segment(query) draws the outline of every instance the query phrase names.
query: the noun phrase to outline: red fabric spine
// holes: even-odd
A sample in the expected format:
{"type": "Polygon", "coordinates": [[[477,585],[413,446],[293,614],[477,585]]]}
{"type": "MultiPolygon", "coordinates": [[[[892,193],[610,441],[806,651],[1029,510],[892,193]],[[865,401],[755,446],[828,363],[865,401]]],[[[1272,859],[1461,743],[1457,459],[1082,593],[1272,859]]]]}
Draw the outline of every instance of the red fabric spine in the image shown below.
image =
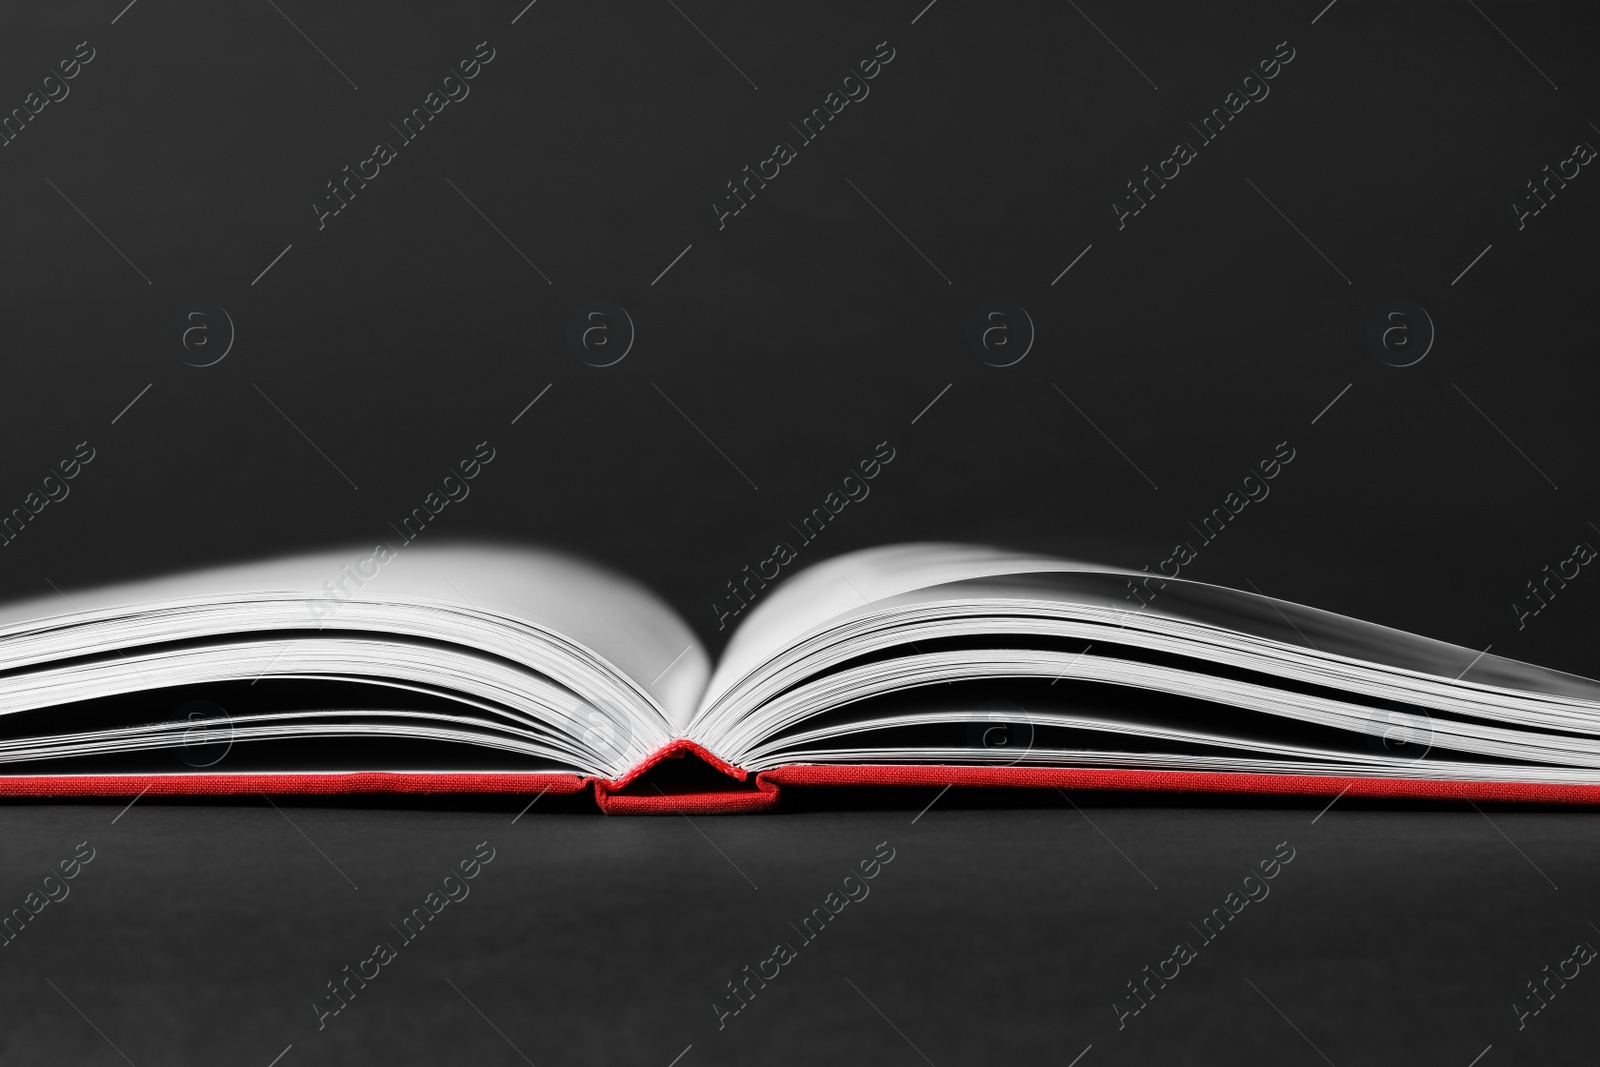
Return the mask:
{"type": "Polygon", "coordinates": [[[645,794],[621,794],[613,792],[602,781],[594,780],[596,802],[607,815],[742,814],[770,810],[776,806],[779,798],[778,784],[764,781],[757,775],[755,790],[732,790],[712,792],[645,794]]]}
{"type": "Polygon", "coordinates": [[[679,739],[656,751],[617,781],[591,779],[597,804],[605,814],[724,814],[747,813],[769,810],[777,805],[779,794],[778,785],[763,781],[758,774],[752,784],[755,788],[731,788],[709,791],[664,793],[657,787],[654,793],[643,790],[631,793],[623,791],[648,770],[667,758],[688,757],[697,759],[737,782],[750,781],[749,773],[726,762],[695,742],[679,739]]]}

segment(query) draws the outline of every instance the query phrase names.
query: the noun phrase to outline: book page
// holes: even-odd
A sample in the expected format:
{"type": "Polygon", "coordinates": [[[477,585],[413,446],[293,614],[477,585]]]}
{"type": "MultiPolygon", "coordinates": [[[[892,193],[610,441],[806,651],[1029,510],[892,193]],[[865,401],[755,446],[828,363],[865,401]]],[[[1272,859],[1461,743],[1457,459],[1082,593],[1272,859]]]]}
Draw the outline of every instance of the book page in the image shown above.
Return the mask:
{"type": "Polygon", "coordinates": [[[15,666],[29,644],[24,635],[43,635],[85,618],[150,614],[152,609],[266,599],[302,602],[305,611],[262,621],[269,628],[343,629],[355,613],[372,620],[372,610],[351,611],[353,603],[371,607],[438,604],[465,610],[482,617],[517,620],[575,643],[633,681],[670,723],[687,722],[710,673],[709,659],[686,624],[651,591],[614,573],[561,553],[499,544],[446,543],[413,546],[403,543],[399,551],[353,548],[189,572],[89,589],[67,589],[31,600],[0,605],[0,667],[15,666]]]}
{"type": "Polygon", "coordinates": [[[777,588],[765,603],[756,606],[738,628],[713,676],[701,706],[706,709],[747,675],[823,626],[924,603],[1002,596],[1087,606],[1133,615],[1143,613],[1217,628],[1318,653],[1451,680],[1529,693],[1593,700],[1600,699],[1599,682],[1260,594],[1181,579],[1158,579],[1136,583],[1149,602],[1129,591],[1129,578],[1144,579],[1149,575],[1107,566],[971,546],[939,544],[906,544],[850,553],[811,567],[777,588]]]}
{"type": "Polygon", "coordinates": [[[954,582],[1009,574],[1056,571],[1116,571],[1095,565],[980,546],[933,543],[906,543],[852,552],[811,566],[781,583],[739,623],[713,675],[700,706],[704,711],[741,679],[821,625],[837,617],[866,609],[875,602],[954,582]]]}

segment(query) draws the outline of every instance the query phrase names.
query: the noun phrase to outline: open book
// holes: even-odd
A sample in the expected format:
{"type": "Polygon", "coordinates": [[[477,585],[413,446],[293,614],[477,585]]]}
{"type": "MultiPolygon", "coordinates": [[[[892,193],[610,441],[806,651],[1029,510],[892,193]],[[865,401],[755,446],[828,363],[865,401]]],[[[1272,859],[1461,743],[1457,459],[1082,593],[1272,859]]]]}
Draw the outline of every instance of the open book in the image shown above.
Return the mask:
{"type": "Polygon", "coordinates": [[[644,587],[566,555],[495,545],[444,545],[300,557],[49,596],[0,608],[0,795],[448,792],[573,793],[589,789],[607,812],[763,810],[786,788],[834,785],[992,785],[1600,802],[1600,683],[1256,594],[1096,565],[961,545],[896,545],[835,557],[757,594],[714,665],[686,623],[644,587]]]}

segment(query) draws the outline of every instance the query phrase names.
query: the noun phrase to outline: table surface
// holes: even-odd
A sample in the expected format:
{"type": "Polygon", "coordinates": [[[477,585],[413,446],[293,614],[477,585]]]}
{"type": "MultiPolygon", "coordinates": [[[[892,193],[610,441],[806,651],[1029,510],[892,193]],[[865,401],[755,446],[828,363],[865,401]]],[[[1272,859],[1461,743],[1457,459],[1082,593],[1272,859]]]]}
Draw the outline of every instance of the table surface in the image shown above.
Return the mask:
{"type": "Polygon", "coordinates": [[[77,852],[94,854],[3,950],[3,1063],[328,1065],[347,1062],[674,1064],[866,1062],[886,1064],[1081,1063],[1473,1064],[1589,1062],[1600,982],[1571,960],[1578,942],[1600,943],[1594,904],[1600,823],[1587,811],[1357,804],[1177,804],[1173,797],[1031,794],[1009,797],[913,790],[886,792],[876,803],[803,801],[768,817],[606,818],[549,797],[519,817],[525,801],[310,804],[15,804],[0,808],[1,907],[39,906],[48,870],[77,852]],[[1512,1005],[1548,967],[1579,972],[1522,1023],[1512,1005]],[[1136,1015],[1127,985],[1148,967],[1172,975],[1136,1015]],[[319,1021],[346,966],[374,976],[319,1021]],[[396,929],[407,914],[431,903],[439,912],[408,943],[396,929]],[[494,850],[470,882],[445,882],[459,861],[494,850]],[[1238,911],[1208,942],[1199,928],[1215,908],[1238,911]],[[807,941],[798,927],[817,908],[838,913],[807,941]],[[1293,852],[1271,880],[1245,881],[1252,867],[1293,852]],[[845,880],[873,855],[892,855],[871,880],[845,880]],[[364,963],[382,941],[394,952],[385,964],[364,963]],[[735,1002],[726,984],[738,979],[754,992],[735,1002]],[[1186,963],[1168,962],[1180,941],[1194,952],[1186,963]]]}

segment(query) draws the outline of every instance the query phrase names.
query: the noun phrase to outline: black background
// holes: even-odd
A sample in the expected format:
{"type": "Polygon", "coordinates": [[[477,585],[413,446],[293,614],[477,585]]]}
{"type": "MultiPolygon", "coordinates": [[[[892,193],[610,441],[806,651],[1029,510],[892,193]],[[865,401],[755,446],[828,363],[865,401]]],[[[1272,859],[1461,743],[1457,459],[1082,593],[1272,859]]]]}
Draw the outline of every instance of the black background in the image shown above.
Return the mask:
{"type": "MultiPolygon", "coordinates": [[[[85,439],[96,460],[0,554],[0,594],[17,597],[271,552],[375,543],[483,439],[498,457],[425,536],[548,542],[580,551],[658,588],[717,650],[715,598],[883,440],[897,457],[800,559],[903,539],[975,540],[1152,568],[1282,440],[1297,458],[1185,573],[1592,675],[1592,579],[1581,576],[1520,630],[1511,600],[1600,523],[1592,501],[1595,181],[1586,170],[1519,232],[1511,201],[1595,130],[1595,12],[1557,4],[968,5],[569,3],[310,7],[111,2],[10,11],[0,35],[0,108],[16,107],[84,39],[97,55],[1,154],[5,417],[0,423],[0,510],[10,510],[85,439]],[[1110,204],[1284,40],[1296,51],[1271,86],[1120,232],[1110,204]],[[711,204],[884,40],[896,57],[797,159],[720,231],[711,204]],[[496,58],[321,231],[311,204],[485,39],[496,58]],[[1426,307],[1438,338],[1422,363],[1387,367],[1365,342],[1368,315],[1394,299],[1426,307]],[[967,349],[968,318],[992,299],[1026,307],[1038,336],[1026,360],[997,369],[967,349]],[[587,366],[566,344],[572,310],[597,298],[626,307],[638,339],[614,367],[587,366]],[[167,324],[190,300],[227,308],[238,337],[216,366],[189,367],[167,324]]],[[[141,805],[110,830],[116,807],[10,807],[6,844],[43,866],[84,837],[109,841],[76,894],[5,954],[11,1057],[121,1062],[39,977],[51,975],[135,1062],[295,1062],[371,1056],[520,1062],[437,975],[450,974],[535,1062],[681,1062],[838,1057],[922,1062],[845,983],[851,976],[935,1063],[1104,1055],[1321,1062],[1239,979],[1250,976],[1333,1060],[1465,1063],[1492,1040],[1487,1064],[1593,1040],[1560,1000],[1517,1037],[1505,1003],[1584,934],[1590,815],[1495,815],[1562,890],[1552,890],[1477,813],[1278,810],[1106,806],[1087,810],[1163,887],[1152,891],[1059,796],[993,812],[953,793],[912,829],[898,811],[823,812],[708,824],[763,889],[754,892],[684,821],[531,816],[506,830],[498,810],[295,809],[306,831],[364,887],[352,892],[270,808],[141,805]],[[415,971],[315,1036],[298,1006],[444,863],[496,833],[518,842],[415,971]],[[715,1036],[692,1013],[878,839],[909,842],[844,948],[715,1036]],[[1275,841],[1305,837],[1307,849],[1235,942],[1113,1040],[1108,999],[1275,841]]],[[[19,901],[34,881],[20,862],[4,884],[19,901]]]]}

